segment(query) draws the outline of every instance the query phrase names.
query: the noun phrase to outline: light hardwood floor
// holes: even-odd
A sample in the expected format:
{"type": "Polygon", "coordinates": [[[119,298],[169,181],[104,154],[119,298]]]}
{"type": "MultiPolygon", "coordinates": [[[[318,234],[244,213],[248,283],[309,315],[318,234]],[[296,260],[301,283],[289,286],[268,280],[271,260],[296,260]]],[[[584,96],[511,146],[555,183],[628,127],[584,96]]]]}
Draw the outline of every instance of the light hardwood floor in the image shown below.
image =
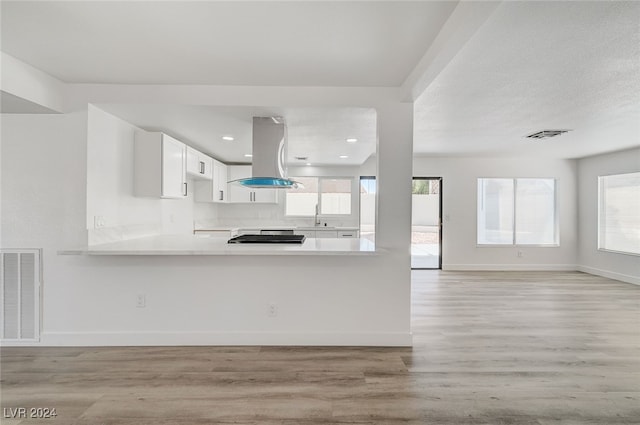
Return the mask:
{"type": "Polygon", "coordinates": [[[21,420],[2,419],[2,425],[63,423],[71,425],[264,424],[467,424],[592,425],[640,424],[640,287],[580,273],[530,272],[458,272],[414,271],[413,276],[413,348],[220,347],[19,348],[1,348],[1,407],[56,407],[58,415],[55,419],[21,420]]]}

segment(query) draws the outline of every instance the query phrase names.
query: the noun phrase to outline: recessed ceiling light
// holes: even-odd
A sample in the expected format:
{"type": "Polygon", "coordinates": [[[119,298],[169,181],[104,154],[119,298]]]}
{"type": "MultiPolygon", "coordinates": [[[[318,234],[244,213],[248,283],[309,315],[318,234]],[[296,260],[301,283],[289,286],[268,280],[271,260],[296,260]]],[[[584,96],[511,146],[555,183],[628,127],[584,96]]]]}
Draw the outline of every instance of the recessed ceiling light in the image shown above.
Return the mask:
{"type": "Polygon", "coordinates": [[[342,159],[347,159],[348,157],[348,155],[340,155],[339,158],[342,159]]]}
{"type": "Polygon", "coordinates": [[[233,141],[234,139],[234,137],[230,136],[222,136],[222,139],[226,141],[233,141]]]}
{"type": "Polygon", "coordinates": [[[244,157],[249,158],[250,158],[254,155],[250,154],[244,154],[244,157]]]}
{"type": "Polygon", "coordinates": [[[348,138],[347,137],[346,142],[350,143],[354,143],[358,141],[358,139],[356,138],[348,138]]]}
{"type": "Polygon", "coordinates": [[[311,166],[312,164],[308,162],[306,164],[307,166],[311,166]]]}

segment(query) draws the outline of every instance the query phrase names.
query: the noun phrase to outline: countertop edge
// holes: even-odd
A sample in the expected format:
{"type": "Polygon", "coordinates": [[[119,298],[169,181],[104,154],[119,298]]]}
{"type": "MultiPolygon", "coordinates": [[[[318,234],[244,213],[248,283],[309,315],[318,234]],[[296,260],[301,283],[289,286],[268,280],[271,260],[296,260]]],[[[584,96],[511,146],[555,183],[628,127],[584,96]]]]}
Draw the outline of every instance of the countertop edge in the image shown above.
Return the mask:
{"type": "Polygon", "coordinates": [[[164,251],[142,250],[120,250],[116,251],[104,250],[80,249],[73,249],[71,250],[61,250],[57,251],[57,255],[70,256],[342,256],[346,255],[351,256],[377,256],[385,253],[385,250],[367,251],[324,251],[320,250],[312,251],[297,251],[293,250],[287,251],[249,251],[245,252],[235,251],[196,251],[186,250],[164,251]]]}
{"type": "Polygon", "coordinates": [[[226,239],[212,238],[203,239],[196,236],[189,237],[185,236],[158,235],[154,236],[114,242],[97,245],[58,250],[57,255],[74,256],[206,256],[367,256],[375,256],[389,252],[382,248],[375,248],[368,242],[363,247],[354,239],[349,239],[355,243],[348,245],[344,243],[348,239],[335,239],[341,243],[327,243],[332,239],[307,239],[313,244],[317,243],[325,245],[306,247],[302,245],[276,244],[227,244],[226,239]]]}

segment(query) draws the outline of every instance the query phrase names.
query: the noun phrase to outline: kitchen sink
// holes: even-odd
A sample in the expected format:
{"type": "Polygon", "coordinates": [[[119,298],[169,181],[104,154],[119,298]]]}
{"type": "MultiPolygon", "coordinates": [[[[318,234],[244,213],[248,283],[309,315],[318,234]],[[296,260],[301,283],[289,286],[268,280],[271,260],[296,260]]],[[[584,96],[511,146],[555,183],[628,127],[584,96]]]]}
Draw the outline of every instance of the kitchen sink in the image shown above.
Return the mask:
{"type": "Polygon", "coordinates": [[[336,230],[336,227],[330,226],[310,226],[306,227],[296,227],[297,230],[336,230]]]}

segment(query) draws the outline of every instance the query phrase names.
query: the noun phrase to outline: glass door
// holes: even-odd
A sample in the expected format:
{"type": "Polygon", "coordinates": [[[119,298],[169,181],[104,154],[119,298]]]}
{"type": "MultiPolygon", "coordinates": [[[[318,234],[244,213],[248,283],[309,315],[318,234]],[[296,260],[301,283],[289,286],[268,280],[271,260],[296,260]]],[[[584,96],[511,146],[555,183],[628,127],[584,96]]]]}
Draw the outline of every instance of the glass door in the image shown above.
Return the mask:
{"type": "Polygon", "coordinates": [[[442,177],[414,177],[412,184],[412,226],[411,249],[411,269],[441,269],[442,265],[442,190],[442,177]]]}

